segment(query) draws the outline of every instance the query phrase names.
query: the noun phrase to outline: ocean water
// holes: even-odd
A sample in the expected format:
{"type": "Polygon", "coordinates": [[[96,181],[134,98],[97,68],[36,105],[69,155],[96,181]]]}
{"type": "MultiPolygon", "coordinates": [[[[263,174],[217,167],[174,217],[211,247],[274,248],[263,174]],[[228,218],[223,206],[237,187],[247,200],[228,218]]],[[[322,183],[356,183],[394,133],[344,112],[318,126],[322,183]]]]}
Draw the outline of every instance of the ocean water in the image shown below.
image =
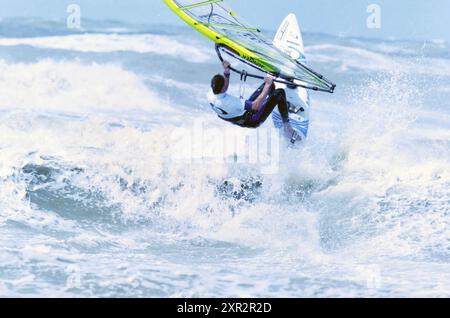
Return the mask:
{"type": "MultiPolygon", "coordinates": [[[[85,21],[82,30],[69,31],[63,22],[31,19],[3,19],[0,24],[0,296],[85,297],[450,297],[450,48],[447,42],[350,38],[310,33],[304,35],[309,64],[339,84],[335,94],[312,93],[310,137],[299,149],[280,144],[276,173],[263,172],[262,162],[238,161],[234,152],[223,154],[227,160],[210,160],[218,131],[231,128],[216,119],[204,100],[211,76],[221,70],[212,45],[188,28],[178,27],[133,25],[114,21],[85,21]],[[179,155],[192,132],[199,125],[210,128],[200,137],[202,149],[194,161],[179,155]]],[[[236,93],[240,86],[235,77],[231,89],[236,93]]],[[[247,93],[259,83],[250,82],[247,93]]]]}

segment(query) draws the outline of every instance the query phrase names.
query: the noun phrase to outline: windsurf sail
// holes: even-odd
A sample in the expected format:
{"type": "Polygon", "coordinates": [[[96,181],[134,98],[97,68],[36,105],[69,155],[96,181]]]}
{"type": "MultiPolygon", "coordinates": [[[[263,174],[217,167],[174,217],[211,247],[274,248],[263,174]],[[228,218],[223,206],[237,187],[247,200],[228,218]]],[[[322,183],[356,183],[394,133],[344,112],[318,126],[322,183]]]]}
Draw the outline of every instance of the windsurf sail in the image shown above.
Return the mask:
{"type": "MultiPolygon", "coordinates": [[[[163,0],[178,16],[195,29],[216,43],[217,52],[221,60],[223,52],[263,72],[284,80],[283,82],[289,85],[301,86],[308,89],[333,93],[336,85],[302,63],[295,60],[274,46],[273,42],[264,36],[260,30],[247,24],[222,0],[201,1],[197,0],[163,0]]],[[[249,74],[245,76],[258,77],[249,74]]]]}

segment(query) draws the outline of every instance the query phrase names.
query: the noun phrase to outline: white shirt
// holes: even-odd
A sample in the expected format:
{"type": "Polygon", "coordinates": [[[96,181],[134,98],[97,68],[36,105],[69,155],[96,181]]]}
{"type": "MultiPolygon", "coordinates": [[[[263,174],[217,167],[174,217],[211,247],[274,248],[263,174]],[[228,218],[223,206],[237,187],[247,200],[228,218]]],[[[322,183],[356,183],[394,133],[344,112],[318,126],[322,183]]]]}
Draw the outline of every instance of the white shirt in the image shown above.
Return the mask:
{"type": "Polygon", "coordinates": [[[219,94],[215,95],[211,90],[208,94],[208,101],[213,110],[217,113],[219,117],[226,119],[231,119],[236,118],[242,116],[246,112],[245,107],[244,101],[234,96],[224,93],[219,94]]]}

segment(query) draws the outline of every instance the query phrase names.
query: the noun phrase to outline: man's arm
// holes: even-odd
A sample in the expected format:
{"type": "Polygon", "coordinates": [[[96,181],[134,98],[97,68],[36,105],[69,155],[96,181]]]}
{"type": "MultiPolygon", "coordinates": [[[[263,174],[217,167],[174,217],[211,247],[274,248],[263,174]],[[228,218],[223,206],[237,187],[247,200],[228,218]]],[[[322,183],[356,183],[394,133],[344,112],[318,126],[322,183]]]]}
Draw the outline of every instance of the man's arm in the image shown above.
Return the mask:
{"type": "Polygon", "coordinates": [[[227,61],[225,61],[227,60],[223,61],[224,72],[225,82],[224,89],[225,87],[225,93],[228,90],[230,82],[231,71],[230,68],[231,64],[227,61]]]}
{"type": "Polygon", "coordinates": [[[271,86],[272,86],[274,78],[272,76],[268,75],[267,75],[264,81],[265,81],[265,85],[261,93],[253,102],[251,107],[254,112],[255,112],[259,111],[262,106],[264,101],[265,101],[269,94],[271,86]]]}

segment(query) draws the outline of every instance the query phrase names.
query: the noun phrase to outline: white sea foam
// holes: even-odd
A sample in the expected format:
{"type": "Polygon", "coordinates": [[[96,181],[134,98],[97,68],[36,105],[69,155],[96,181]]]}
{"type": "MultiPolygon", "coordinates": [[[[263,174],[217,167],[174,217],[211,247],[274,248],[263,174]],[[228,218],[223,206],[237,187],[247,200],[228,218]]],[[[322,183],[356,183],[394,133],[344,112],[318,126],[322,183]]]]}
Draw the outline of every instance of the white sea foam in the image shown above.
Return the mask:
{"type": "Polygon", "coordinates": [[[450,72],[450,60],[441,58],[421,58],[419,57],[414,59],[408,58],[397,57],[375,52],[367,49],[361,48],[330,44],[321,44],[308,47],[307,53],[311,61],[323,63],[338,63],[339,67],[338,71],[343,72],[348,72],[352,70],[388,72],[395,71],[395,72],[413,74],[447,76],[450,72]]]}
{"type": "Polygon", "coordinates": [[[156,109],[162,111],[171,109],[166,102],[159,99],[157,95],[146,87],[140,78],[133,73],[125,70],[119,66],[110,64],[105,64],[57,61],[48,59],[33,63],[9,63],[0,60],[0,109],[12,109],[17,108],[35,110],[49,110],[61,112],[75,113],[92,112],[101,110],[105,111],[118,112],[134,110],[150,111],[156,109]]]}
{"type": "Polygon", "coordinates": [[[99,53],[120,52],[124,51],[142,53],[150,53],[177,57],[191,62],[200,63],[210,60],[210,56],[200,49],[190,44],[181,42],[175,38],[166,36],[146,34],[140,35],[100,34],[84,34],[80,35],[54,36],[31,38],[0,38],[0,46],[8,46],[27,45],[39,48],[45,48],[67,50],[82,52],[95,52],[99,53]]]}

